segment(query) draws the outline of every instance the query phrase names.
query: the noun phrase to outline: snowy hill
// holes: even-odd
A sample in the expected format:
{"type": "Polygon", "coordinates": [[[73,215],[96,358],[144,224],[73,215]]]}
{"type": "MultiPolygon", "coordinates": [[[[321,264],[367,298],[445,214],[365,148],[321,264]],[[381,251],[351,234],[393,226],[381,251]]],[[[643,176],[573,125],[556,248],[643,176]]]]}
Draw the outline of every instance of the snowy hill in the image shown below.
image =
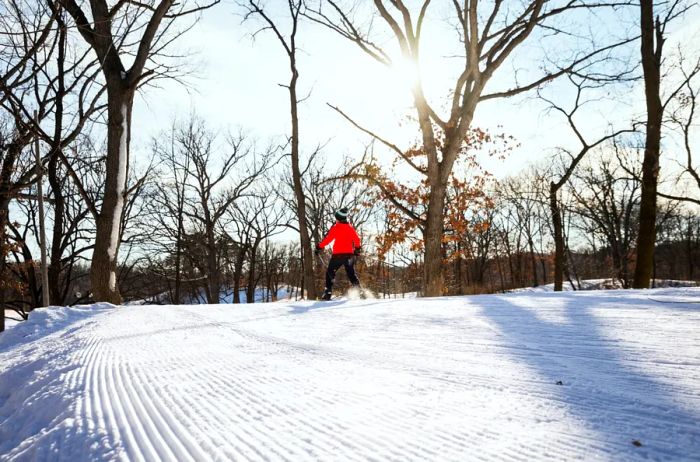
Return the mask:
{"type": "Polygon", "coordinates": [[[449,298],[276,303],[232,306],[152,306],[56,308],[32,312],[29,320],[0,335],[0,460],[456,460],[700,460],[700,302],[700,289],[675,289],[644,291],[597,291],[570,293],[533,293],[449,298]]]}

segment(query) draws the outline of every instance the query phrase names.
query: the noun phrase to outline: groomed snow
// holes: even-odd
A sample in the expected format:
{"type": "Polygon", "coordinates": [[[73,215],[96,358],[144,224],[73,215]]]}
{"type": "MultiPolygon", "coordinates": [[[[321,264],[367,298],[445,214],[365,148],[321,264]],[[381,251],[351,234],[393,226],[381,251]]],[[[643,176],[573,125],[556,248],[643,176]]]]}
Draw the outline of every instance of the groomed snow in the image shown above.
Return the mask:
{"type": "Polygon", "coordinates": [[[568,293],[533,293],[449,298],[276,303],[232,306],[153,306],[54,308],[32,312],[29,320],[0,335],[0,460],[397,460],[513,460],[700,460],[700,303],[700,289],[662,289],[650,291],[599,291],[568,293]]]}

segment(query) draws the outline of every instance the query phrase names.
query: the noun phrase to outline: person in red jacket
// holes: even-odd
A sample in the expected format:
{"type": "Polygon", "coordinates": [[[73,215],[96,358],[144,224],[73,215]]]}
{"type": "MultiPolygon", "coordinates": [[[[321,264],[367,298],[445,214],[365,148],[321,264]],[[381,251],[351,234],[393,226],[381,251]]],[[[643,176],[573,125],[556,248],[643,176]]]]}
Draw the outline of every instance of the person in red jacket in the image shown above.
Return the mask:
{"type": "Polygon", "coordinates": [[[351,224],[348,223],[348,208],[342,208],[335,212],[336,223],[331,228],[323,240],[317,245],[316,252],[317,255],[328,245],[333,241],[333,247],[332,256],[329,262],[326,274],[325,290],[322,296],[322,300],[330,300],[332,292],[332,288],[337,270],[343,265],[347,275],[353,286],[359,286],[359,280],[355,272],[354,267],[356,256],[360,254],[361,250],[361,244],[359,236],[351,224]]]}

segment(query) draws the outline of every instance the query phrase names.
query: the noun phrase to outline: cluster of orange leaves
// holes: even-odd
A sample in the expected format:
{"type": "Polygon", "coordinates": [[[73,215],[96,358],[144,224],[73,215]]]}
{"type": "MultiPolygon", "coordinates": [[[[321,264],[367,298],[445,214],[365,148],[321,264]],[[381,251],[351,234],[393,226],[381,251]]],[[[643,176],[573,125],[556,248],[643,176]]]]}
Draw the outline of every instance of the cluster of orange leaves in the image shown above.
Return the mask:
{"type": "MultiPolygon", "coordinates": [[[[25,283],[24,283],[13,275],[11,269],[11,264],[7,263],[3,272],[0,271],[0,290],[4,290],[23,295],[26,294],[28,289],[25,283]]],[[[18,244],[5,241],[7,242],[0,242],[0,258],[6,259],[9,254],[20,249],[18,244]]],[[[24,270],[23,265],[27,264],[22,264],[18,265],[13,265],[23,271],[24,270]]]]}
{"type": "MultiPolygon", "coordinates": [[[[513,139],[506,135],[493,135],[483,129],[475,128],[468,132],[464,139],[456,165],[460,169],[454,169],[449,179],[444,214],[444,228],[443,243],[445,247],[447,259],[455,258],[465,251],[458,251],[459,246],[453,245],[463,240],[468,233],[480,233],[486,231],[491,224],[482,212],[493,207],[493,203],[485,190],[491,175],[480,167],[475,153],[490,146],[488,152],[490,156],[504,159],[509,151],[514,147],[513,139]]],[[[379,257],[383,258],[395,245],[407,244],[411,251],[422,252],[424,246],[421,231],[429,199],[430,187],[429,180],[424,176],[418,184],[403,184],[391,177],[375,164],[365,165],[364,175],[375,187],[367,204],[377,202],[383,203],[386,211],[385,231],[376,238],[379,257]],[[412,217],[395,204],[397,202],[412,212],[412,217]]],[[[413,146],[403,154],[420,168],[426,169],[427,160],[421,146],[413,146]]],[[[438,149],[444,148],[445,136],[438,139],[438,149]]],[[[391,171],[395,168],[401,159],[397,157],[391,165],[391,171]]]]}

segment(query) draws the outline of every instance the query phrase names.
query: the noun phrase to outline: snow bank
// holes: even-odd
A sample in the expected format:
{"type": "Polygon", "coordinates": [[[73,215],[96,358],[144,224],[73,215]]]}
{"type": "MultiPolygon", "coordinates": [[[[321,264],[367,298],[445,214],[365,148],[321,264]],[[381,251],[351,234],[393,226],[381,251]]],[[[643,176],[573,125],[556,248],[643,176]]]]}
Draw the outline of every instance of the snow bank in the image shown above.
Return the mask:
{"type": "Polygon", "coordinates": [[[29,313],[28,320],[19,322],[14,321],[10,324],[12,328],[0,334],[0,351],[21,343],[26,343],[46,336],[61,329],[65,329],[70,325],[96,314],[116,307],[110,303],[99,303],[90,305],[80,305],[72,307],[63,307],[53,306],[35,309],[29,313]]]}
{"type": "Polygon", "coordinates": [[[88,324],[93,316],[111,311],[115,306],[106,304],[75,307],[51,307],[32,310],[27,320],[0,334],[0,460],[83,460],[101,458],[98,454],[109,454],[110,450],[103,440],[104,432],[87,430],[86,422],[76,419],[76,408],[84,404],[83,397],[71,384],[75,383],[74,374],[80,367],[86,355],[85,345],[74,334],[88,324]]]}

